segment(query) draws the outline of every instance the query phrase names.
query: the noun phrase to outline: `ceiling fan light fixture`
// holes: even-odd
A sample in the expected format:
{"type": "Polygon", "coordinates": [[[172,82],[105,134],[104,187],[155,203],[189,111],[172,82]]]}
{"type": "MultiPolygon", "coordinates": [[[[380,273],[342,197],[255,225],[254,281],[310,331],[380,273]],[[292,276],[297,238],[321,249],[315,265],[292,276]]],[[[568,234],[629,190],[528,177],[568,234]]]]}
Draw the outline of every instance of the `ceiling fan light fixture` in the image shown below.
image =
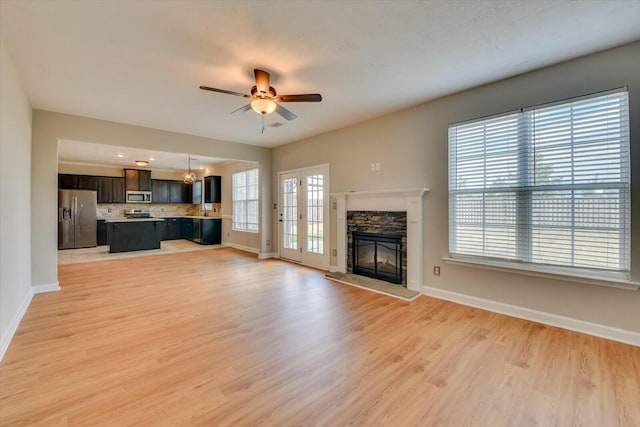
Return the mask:
{"type": "Polygon", "coordinates": [[[262,115],[266,115],[272,113],[276,110],[277,105],[275,101],[268,99],[259,98],[251,101],[251,108],[257,113],[262,115]]]}

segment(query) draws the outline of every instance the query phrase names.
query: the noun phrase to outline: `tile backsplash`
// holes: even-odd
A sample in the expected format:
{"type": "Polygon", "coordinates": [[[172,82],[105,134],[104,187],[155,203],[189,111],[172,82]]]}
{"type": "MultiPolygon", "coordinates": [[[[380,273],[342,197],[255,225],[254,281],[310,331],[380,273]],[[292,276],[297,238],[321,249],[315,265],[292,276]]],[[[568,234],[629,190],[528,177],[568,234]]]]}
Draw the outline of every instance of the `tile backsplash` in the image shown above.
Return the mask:
{"type": "MultiPolygon", "coordinates": [[[[152,217],[190,216],[204,215],[205,212],[200,205],[182,204],[142,204],[129,203],[125,204],[97,204],[97,219],[121,218],[125,216],[124,213],[126,210],[137,209],[150,213],[152,217]]],[[[221,204],[207,204],[207,216],[216,217],[220,216],[221,208],[221,204]]]]}

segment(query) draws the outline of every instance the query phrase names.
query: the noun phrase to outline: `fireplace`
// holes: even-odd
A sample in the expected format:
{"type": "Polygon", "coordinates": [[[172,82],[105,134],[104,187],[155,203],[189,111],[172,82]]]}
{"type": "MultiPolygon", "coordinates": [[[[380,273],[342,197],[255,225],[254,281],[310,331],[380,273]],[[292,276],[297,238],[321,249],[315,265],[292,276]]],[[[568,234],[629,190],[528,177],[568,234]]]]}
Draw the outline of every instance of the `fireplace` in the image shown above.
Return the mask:
{"type": "Polygon", "coordinates": [[[362,232],[352,232],[353,268],[353,273],[361,275],[375,278],[398,284],[403,284],[402,269],[402,235],[372,233],[362,232]]]}
{"type": "Polygon", "coordinates": [[[364,191],[353,191],[331,194],[333,208],[336,216],[337,232],[336,264],[330,266],[331,271],[346,273],[353,273],[353,232],[363,232],[383,234],[402,234],[402,285],[406,285],[408,289],[420,291],[423,284],[423,196],[428,192],[428,188],[397,189],[364,191]]]}

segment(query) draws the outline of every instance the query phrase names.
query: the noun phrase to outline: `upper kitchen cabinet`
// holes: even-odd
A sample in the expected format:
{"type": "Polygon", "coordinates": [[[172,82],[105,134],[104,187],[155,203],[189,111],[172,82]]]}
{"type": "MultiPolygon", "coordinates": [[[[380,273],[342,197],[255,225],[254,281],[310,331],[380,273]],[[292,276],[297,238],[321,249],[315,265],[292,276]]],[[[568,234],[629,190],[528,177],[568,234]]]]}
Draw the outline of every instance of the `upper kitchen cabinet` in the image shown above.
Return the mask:
{"type": "Polygon", "coordinates": [[[152,191],[151,176],[151,171],[147,170],[128,169],[124,169],[125,175],[125,181],[126,191],[152,191]]]}
{"type": "Polygon", "coordinates": [[[96,176],[81,175],[65,174],[58,174],[58,188],[63,189],[75,189],[98,190],[98,180],[96,176]]]}
{"type": "Polygon", "coordinates": [[[169,195],[169,183],[172,181],[152,179],[151,181],[152,185],[152,202],[156,204],[166,204],[170,202],[169,195]]]}
{"type": "Polygon", "coordinates": [[[204,178],[205,194],[205,203],[221,203],[221,176],[208,176],[204,178]]]}
{"type": "Polygon", "coordinates": [[[125,179],[117,177],[97,177],[97,203],[125,203],[125,179]]]}
{"type": "Polygon", "coordinates": [[[194,204],[201,204],[202,202],[202,181],[200,180],[196,180],[191,186],[191,203],[194,204]]]}
{"type": "Polygon", "coordinates": [[[191,185],[187,184],[182,181],[169,181],[169,203],[191,203],[191,185]]]}

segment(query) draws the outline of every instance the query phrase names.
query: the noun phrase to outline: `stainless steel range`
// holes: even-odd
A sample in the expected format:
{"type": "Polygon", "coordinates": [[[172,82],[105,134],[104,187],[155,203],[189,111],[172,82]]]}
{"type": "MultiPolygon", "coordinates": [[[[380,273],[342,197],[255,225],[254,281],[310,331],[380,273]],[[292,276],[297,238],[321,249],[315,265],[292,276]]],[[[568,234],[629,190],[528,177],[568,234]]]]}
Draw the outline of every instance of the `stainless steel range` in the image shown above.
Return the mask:
{"type": "Polygon", "coordinates": [[[129,209],[124,212],[126,218],[130,219],[139,218],[151,218],[150,212],[149,211],[145,211],[141,209],[129,209]]]}

